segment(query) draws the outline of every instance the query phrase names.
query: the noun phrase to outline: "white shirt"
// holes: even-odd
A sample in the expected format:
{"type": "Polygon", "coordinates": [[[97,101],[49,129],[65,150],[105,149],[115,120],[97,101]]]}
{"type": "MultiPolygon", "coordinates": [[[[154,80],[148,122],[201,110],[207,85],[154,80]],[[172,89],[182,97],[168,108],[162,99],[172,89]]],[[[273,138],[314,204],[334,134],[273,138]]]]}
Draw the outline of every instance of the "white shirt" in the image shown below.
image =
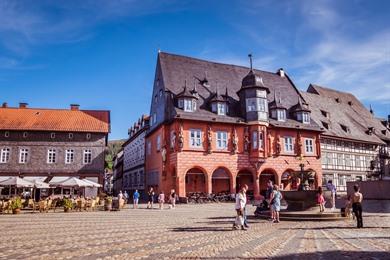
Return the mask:
{"type": "Polygon", "coordinates": [[[244,208],[246,204],[246,195],[241,192],[240,192],[236,194],[236,201],[235,208],[236,210],[240,209],[244,209],[244,208]]]}

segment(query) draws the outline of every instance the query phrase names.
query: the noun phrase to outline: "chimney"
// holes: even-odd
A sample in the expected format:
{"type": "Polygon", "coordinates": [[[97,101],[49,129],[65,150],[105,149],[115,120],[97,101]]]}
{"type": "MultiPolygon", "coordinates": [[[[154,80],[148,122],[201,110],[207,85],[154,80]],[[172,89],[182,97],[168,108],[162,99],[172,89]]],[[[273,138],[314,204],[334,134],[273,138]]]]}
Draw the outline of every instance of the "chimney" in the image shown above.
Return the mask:
{"type": "Polygon", "coordinates": [[[283,69],[284,68],[280,68],[277,72],[278,75],[283,78],[285,77],[285,73],[283,69]]]}
{"type": "Polygon", "coordinates": [[[28,103],[21,102],[20,104],[19,102],[19,108],[23,109],[27,108],[28,104],[28,103]]]}
{"type": "Polygon", "coordinates": [[[70,106],[70,110],[74,111],[78,111],[79,109],[79,105],[77,104],[71,104],[70,106]]]}
{"type": "MultiPolygon", "coordinates": [[[[2,108],[7,108],[8,106],[7,102],[5,102],[2,104],[2,108]]],[[[390,117],[390,116],[389,115],[389,117],[390,117]]]]}

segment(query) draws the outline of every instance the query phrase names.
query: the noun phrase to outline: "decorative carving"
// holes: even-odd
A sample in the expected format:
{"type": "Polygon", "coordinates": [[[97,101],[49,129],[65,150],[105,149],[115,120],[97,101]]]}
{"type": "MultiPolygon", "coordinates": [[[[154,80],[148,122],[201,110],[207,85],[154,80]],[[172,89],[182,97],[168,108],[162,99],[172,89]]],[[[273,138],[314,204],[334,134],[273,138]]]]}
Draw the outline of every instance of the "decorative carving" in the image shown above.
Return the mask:
{"type": "Polygon", "coordinates": [[[237,143],[238,145],[237,134],[235,126],[233,129],[232,136],[232,151],[234,155],[237,151],[237,143]]]}
{"type": "Polygon", "coordinates": [[[275,151],[276,155],[280,155],[281,151],[280,135],[278,134],[277,133],[276,142],[276,149],[275,151]]]}
{"type": "Polygon", "coordinates": [[[301,134],[298,130],[297,139],[297,153],[298,155],[302,155],[302,145],[301,134]]]}
{"type": "Polygon", "coordinates": [[[183,127],[181,123],[180,125],[179,134],[178,146],[179,144],[179,151],[182,151],[184,143],[183,131],[183,127]]]}
{"type": "Polygon", "coordinates": [[[173,153],[175,151],[176,141],[176,135],[177,135],[175,131],[174,131],[171,137],[170,144],[170,148],[173,153]]]}
{"type": "Polygon", "coordinates": [[[167,159],[166,154],[167,156],[167,150],[165,146],[161,149],[161,154],[163,163],[165,164],[167,159]]]}
{"type": "Polygon", "coordinates": [[[211,150],[212,138],[211,128],[212,127],[208,126],[207,131],[207,150],[208,154],[211,154],[211,150]]]}
{"type": "Polygon", "coordinates": [[[249,135],[249,131],[248,127],[245,127],[244,132],[244,150],[247,154],[249,151],[250,144],[249,135]]]}

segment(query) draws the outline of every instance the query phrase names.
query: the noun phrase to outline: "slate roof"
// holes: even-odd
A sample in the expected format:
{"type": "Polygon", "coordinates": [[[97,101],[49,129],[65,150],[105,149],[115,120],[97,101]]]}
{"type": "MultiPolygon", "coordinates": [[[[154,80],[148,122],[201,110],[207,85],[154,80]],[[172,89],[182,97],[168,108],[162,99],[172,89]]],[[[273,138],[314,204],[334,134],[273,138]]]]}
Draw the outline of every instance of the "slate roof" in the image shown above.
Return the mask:
{"type": "Polygon", "coordinates": [[[54,109],[26,108],[0,107],[0,130],[16,130],[47,131],[85,132],[110,133],[110,112],[101,110],[76,110],[54,109]]]}
{"type": "Polygon", "coordinates": [[[383,140],[390,140],[390,133],[379,120],[375,118],[353,94],[339,91],[311,84],[306,92],[301,92],[301,94],[310,106],[311,110],[311,116],[314,121],[321,126],[324,126],[323,122],[328,125],[328,129],[324,128],[325,132],[322,134],[329,136],[343,138],[372,143],[383,144],[383,140]],[[368,134],[369,127],[373,127],[376,131],[371,135],[368,134]],[[387,134],[383,135],[381,130],[386,130],[387,134]],[[327,113],[326,116],[322,113],[327,113]],[[342,126],[347,130],[346,132],[342,126]]]}
{"type": "MultiPolygon", "coordinates": [[[[173,113],[168,113],[177,117],[205,121],[230,122],[230,123],[245,122],[245,119],[240,116],[239,111],[240,106],[237,94],[241,87],[243,78],[250,72],[250,68],[242,66],[233,65],[214,62],[162,52],[160,52],[158,58],[161,69],[163,83],[166,90],[176,95],[183,91],[184,81],[191,82],[195,80],[199,96],[198,103],[198,110],[194,113],[190,112],[186,112],[176,107],[172,107],[173,113]],[[229,115],[219,115],[212,113],[209,107],[209,101],[213,98],[217,87],[223,89],[227,88],[229,95],[229,115]],[[207,79],[208,84],[200,84],[207,79]]],[[[299,92],[288,76],[282,77],[278,73],[269,72],[253,69],[253,73],[262,78],[263,85],[271,91],[267,98],[270,103],[274,98],[274,92],[281,94],[283,105],[287,108],[289,113],[292,107],[297,104],[299,92]]],[[[278,126],[291,127],[296,128],[307,129],[320,131],[320,127],[313,121],[309,125],[301,123],[295,120],[287,113],[290,120],[284,122],[278,122],[278,126]]],[[[271,124],[275,121],[270,119],[271,124]]]]}

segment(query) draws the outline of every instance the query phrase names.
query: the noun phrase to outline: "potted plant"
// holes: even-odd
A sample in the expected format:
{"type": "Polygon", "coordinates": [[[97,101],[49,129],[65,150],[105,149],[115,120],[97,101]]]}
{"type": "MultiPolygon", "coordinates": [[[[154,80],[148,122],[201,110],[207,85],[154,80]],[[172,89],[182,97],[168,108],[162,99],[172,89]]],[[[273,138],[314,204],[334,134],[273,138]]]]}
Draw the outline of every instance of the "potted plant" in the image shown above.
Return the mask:
{"type": "Polygon", "coordinates": [[[105,201],[104,208],[106,211],[110,211],[112,208],[112,198],[113,197],[109,196],[105,198],[105,201]]]}
{"type": "Polygon", "coordinates": [[[69,212],[73,207],[73,203],[70,199],[66,198],[63,199],[64,212],[69,212]]]}
{"type": "Polygon", "coordinates": [[[19,214],[21,210],[22,206],[22,201],[20,197],[17,197],[11,200],[11,204],[10,204],[13,214],[19,214]]]}

